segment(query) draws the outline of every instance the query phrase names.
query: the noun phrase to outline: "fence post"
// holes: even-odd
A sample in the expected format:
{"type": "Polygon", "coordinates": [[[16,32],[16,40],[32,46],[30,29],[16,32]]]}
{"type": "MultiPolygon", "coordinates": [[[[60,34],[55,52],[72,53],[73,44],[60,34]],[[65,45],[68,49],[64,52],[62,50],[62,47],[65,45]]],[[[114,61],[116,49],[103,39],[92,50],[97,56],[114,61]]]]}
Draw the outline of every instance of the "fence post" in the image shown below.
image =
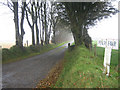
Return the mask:
{"type": "Polygon", "coordinates": [[[94,46],[94,56],[98,55],[96,53],[96,43],[94,46]]]}
{"type": "Polygon", "coordinates": [[[89,44],[89,51],[91,52],[92,51],[91,44],[89,44]]]}

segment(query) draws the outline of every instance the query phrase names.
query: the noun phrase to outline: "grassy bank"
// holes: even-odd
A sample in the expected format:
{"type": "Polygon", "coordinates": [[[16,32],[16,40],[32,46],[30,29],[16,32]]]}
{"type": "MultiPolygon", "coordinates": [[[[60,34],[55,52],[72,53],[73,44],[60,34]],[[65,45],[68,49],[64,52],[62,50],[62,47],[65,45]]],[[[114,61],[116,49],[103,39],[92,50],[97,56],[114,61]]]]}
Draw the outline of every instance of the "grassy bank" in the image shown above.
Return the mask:
{"type": "Polygon", "coordinates": [[[59,88],[118,88],[118,71],[117,67],[118,63],[118,51],[116,50],[112,50],[111,62],[110,77],[105,76],[103,73],[103,64],[104,52],[104,48],[101,48],[97,47],[97,55],[95,58],[93,52],[91,52],[83,46],[79,47],[77,47],[72,51],[66,51],[64,59],[66,60],[66,63],[64,63],[64,67],[55,85],[50,87],[59,88]]]}
{"type": "Polygon", "coordinates": [[[62,42],[64,43],[56,44],[51,44],[44,46],[39,46],[41,45],[37,46],[33,46],[25,47],[22,49],[16,46],[11,47],[10,49],[4,48],[2,50],[2,63],[4,64],[13,62],[24,59],[30,57],[41,54],[53,49],[65,44],[66,43],[68,42],[62,42]]]}

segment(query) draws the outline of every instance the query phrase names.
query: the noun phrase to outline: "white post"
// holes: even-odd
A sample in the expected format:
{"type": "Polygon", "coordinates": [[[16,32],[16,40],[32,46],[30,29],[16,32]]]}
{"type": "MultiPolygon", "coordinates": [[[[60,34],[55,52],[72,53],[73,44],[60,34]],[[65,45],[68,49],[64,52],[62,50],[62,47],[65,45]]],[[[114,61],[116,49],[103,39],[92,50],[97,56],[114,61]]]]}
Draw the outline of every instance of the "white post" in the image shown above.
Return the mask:
{"type": "Polygon", "coordinates": [[[107,47],[105,48],[104,61],[104,69],[103,74],[104,72],[107,76],[111,75],[109,74],[110,70],[110,66],[111,54],[111,50],[113,50],[109,47],[107,47]]]}
{"type": "Polygon", "coordinates": [[[105,39],[107,40],[103,39],[105,40],[98,40],[97,42],[97,46],[100,47],[105,47],[104,60],[104,64],[103,62],[104,68],[103,74],[104,73],[108,76],[110,76],[109,72],[110,74],[110,67],[111,53],[112,49],[114,49],[118,50],[119,44],[118,40],[116,39],[105,39]]]}

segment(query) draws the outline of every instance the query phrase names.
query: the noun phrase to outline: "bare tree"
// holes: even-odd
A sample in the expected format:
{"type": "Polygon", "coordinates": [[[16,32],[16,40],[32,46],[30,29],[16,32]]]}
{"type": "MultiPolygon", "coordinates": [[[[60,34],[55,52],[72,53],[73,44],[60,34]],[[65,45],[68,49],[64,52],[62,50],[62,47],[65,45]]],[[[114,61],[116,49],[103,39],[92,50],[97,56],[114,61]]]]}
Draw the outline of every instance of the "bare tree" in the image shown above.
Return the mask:
{"type": "Polygon", "coordinates": [[[35,10],[35,21],[36,33],[36,44],[39,45],[39,35],[38,22],[38,13],[39,3],[38,0],[34,6],[35,10]],[[36,6],[36,4],[37,4],[37,5],[36,6]]]}
{"type": "Polygon", "coordinates": [[[35,7],[33,7],[35,3],[36,2],[31,1],[33,2],[30,2],[30,7],[27,6],[26,14],[26,18],[29,26],[31,28],[32,36],[32,45],[35,45],[35,39],[34,30],[35,20],[34,9],[33,8],[35,7]],[[28,15],[28,11],[30,15],[32,20],[32,24],[31,25],[28,15]],[[30,8],[31,8],[31,9],[30,10],[30,8]]]}
{"type": "Polygon", "coordinates": [[[20,39],[21,43],[20,41],[21,45],[23,45],[23,37],[25,33],[23,26],[24,24],[25,11],[26,5],[26,1],[22,2],[22,8],[21,6],[22,12],[20,25],[21,29],[21,34],[20,38],[21,40],[20,39]]]}
{"type": "Polygon", "coordinates": [[[24,23],[24,15],[25,13],[24,13],[25,12],[26,2],[25,2],[26,0],[24,0],[24,2],[23,1],[21,6],[19,6],[18,0],[16,0],[16,2],[14,0],[7,0],[7,3],[3,3],[3,2],[1,2],[2,4],[8,6],[10,8],[10,10],[12,10],[14,14],[14,23],[15,23],[15,38],[16,38],[16,45],[20,47],[23,47],[23,36],[24,36],[25,32],[23,28],[23,23],[24,23]],[[21,7],[21,11],[22,13],[21,13],[21,22],[20,22],[20,27],[19,27],[19,16],[18,13],[19,13],[19,8],[18,7],[21,7]],[[21,34],[20,34],[20,30],[21,30],[21,34]],[[21,28],[20,28],[21,27],[21,28]]]}

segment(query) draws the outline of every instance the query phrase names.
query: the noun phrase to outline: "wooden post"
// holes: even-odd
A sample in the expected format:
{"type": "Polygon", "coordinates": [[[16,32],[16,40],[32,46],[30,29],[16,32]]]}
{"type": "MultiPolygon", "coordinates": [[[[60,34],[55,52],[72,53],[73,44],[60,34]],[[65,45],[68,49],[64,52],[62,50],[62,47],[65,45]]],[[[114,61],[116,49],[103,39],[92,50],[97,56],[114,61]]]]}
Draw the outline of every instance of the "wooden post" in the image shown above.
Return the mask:
{"type": "Polygon", "coordinates": [[[96,53],[96,43],[94,46],[94,56],[98,55],[96,53]]]}
{"type": "Polygon", "coordinates": [[[89,44],[89,51],[91,52],[92,51],[91,44],[89,44]]]}

